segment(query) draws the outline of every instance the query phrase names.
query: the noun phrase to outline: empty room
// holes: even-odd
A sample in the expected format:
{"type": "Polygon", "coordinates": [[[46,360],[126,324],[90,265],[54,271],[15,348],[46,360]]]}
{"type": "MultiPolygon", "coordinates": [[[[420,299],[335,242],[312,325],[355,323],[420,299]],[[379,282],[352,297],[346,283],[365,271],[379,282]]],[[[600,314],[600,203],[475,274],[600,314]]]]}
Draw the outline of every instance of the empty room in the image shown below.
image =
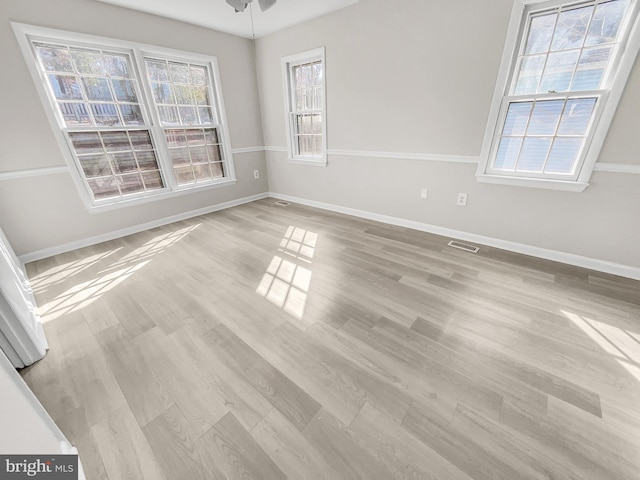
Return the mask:
{"type": "Polygon", "coordinates": [[[0,130],[0,479],[24,478],[189,480],[230,479],[640,480],[640,61],[640,0],[0,0],[0,34],[2,118],[0,130]]]}

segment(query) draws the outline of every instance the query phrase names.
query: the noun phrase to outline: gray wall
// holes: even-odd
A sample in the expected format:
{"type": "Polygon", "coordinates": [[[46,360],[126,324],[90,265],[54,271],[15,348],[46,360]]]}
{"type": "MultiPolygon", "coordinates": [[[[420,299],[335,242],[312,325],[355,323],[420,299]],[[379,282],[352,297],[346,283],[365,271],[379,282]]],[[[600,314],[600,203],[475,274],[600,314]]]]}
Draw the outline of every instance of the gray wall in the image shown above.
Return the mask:
{"type": "MultiPolygon", "coordinates": [[[[512,0],[460,0],[453,2],[362,0],[357,5],[257,40],[258,73],[265,146],[286,147],[286,138],[280,60],[282,56],[326,45],[327,101],[329,162],[327,169],[289,164],[283,151],[266,152],[271,192],[387,215],[499,239],[640,268],[637,246],[640,239],[640,174],[595,172],[585,192],[575,193],[476,183],[474,164],[330,154],[332,150],[410,153],[444,155],[443,160],[451,160],[451,156],[479,156],[512,6],[512,0]],[[467,208],[455,206],[458,191],[470,194],[467,208]],[[419,199],[420,188],[429,188],[428,200],[419,199]]],[[[640,65],[637,60],[599,161],[640,167],[640,136],[637,108],[640,103],[640,65]]]]}
{"type": "MultiPolygon", "coordinates": [[[[66,165],[63,158],[10,25],[12,21],[139,42],[217,56],[218,60],[232,148],[256,147],[263,144],[254,56],[253,41],[90,0],[0,0],[0,41],[4,72],[0,77],[0,103],[3,113],[0,117],[0,173],[66,165]]],[[[0,225],[18,255],[58,246],[202,208],[268,191],[264,154],[259,152],[233,154],[238,180],[236,185],[90,215],[85,208],[69,173],[0,180],[0,225]],[[253,180],[254,168],[264,172],[260,180],[253,180]]]]}

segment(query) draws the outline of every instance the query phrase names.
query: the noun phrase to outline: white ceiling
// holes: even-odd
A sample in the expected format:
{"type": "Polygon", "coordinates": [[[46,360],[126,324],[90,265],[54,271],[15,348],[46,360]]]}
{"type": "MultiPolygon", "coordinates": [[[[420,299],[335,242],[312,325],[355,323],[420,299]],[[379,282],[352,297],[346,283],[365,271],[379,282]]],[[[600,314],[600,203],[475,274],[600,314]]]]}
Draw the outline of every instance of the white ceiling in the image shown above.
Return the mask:
{"type": "MultiPolygon", "coordinates": [[[[248,38],[252,38],[251,15],[248,7],[243,13],[235,13],[234,9],[223,0],[98,0],[98,1],[158,15],[248,38]]],[[[256,0],[252,3],[253,17],[256,37],[260,37],[343,8],[356,3],[360,0],[278,0],[276,4],[265,12],[261,12],[256,0]]]]}

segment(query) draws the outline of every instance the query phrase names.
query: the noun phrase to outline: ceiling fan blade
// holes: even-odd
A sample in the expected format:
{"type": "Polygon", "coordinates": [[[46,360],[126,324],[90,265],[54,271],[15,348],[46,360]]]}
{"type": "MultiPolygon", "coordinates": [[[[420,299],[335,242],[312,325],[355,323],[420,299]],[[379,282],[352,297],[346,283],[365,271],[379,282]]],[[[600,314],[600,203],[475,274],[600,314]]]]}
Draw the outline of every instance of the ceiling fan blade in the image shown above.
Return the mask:
{"type": "Polygon", "coordinates": [[[257,0],[259,1],[259,5],[261,9],[262,13],[263,12],[267,10],[273,6],[276,2],[278,0],[257,0]]]}
{"type": "Polygon", "coordinates": [[[235,12],[244,12],[244,11],[246,7],[252,0],[227,0],[225,1],[237,11],[235,12]]]}

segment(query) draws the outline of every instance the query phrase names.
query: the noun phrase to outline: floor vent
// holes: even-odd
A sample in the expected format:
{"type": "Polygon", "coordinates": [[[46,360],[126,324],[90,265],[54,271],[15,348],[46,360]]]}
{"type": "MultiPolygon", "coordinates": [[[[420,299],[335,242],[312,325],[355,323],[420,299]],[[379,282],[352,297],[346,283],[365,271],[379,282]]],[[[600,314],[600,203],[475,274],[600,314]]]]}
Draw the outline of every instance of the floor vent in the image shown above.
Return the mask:
{"type": "Polygon", "coordinates": [[[478,247],[468,244],[463,243],[458,241],[453,241],[453,240],[448,243],[449,246],[463,250],[473,253],[477,253],[479,251],[479,247],[478,247]]]}
{"type": "Polygon", "coordinates": [[[274,203],[279,206],[286,207],[290,205],[290,204],[291,203],[280,200],[278,200],[274,202],[274,203]]]}

